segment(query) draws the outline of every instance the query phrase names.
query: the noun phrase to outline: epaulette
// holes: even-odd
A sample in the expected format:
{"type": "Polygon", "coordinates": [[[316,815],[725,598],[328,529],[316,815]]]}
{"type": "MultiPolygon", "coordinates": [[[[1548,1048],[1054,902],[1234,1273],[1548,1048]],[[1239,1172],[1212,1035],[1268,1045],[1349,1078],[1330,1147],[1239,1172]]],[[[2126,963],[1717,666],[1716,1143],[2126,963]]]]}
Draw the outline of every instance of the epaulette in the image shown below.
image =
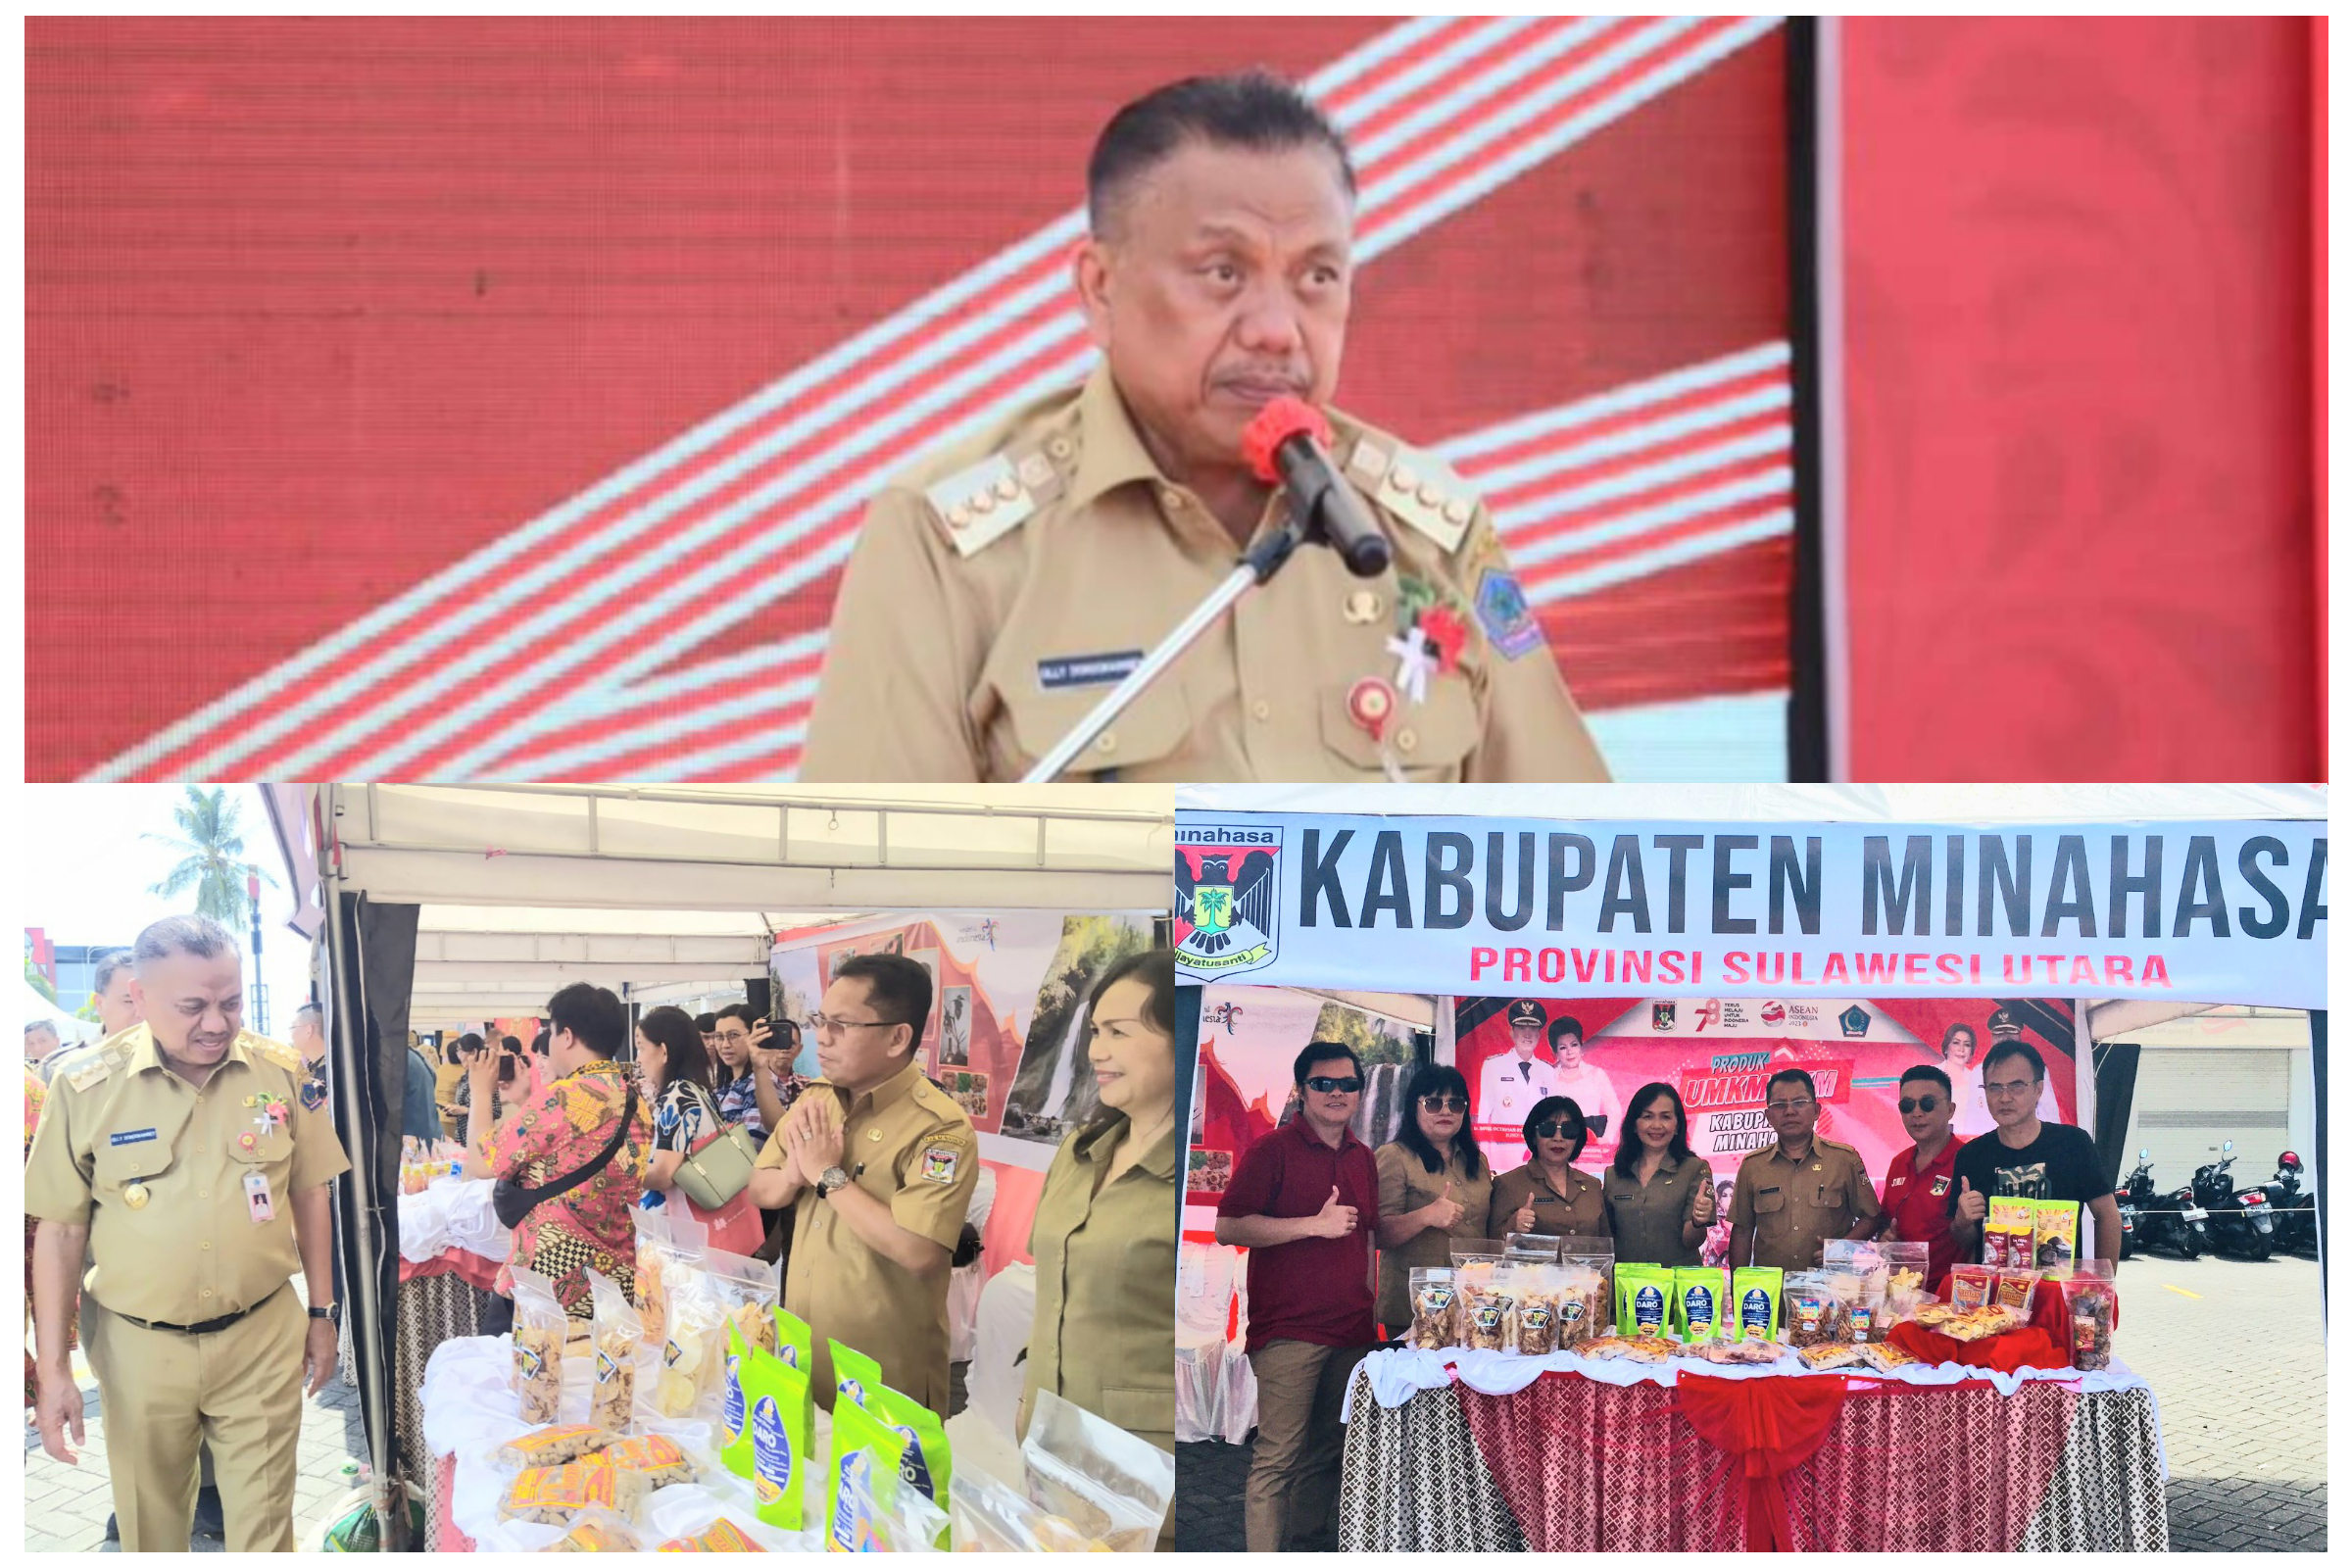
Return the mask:
{"type": "Polygon", "coordinates": [[[299,1051],[289,1045],[247,1031],[240,1031],[239,1042],[255,1054],[290,1071],[303,1072],[308,1067],[299,1051]]]}
{"type": "Polygon", "coordinates": [[[1061,474],[1040,444],[1019,442],[928,487],[923,493],[932,514],[960,558],[968,558],[1013,530],[1060,493],[1061,474]]]}
{"type": "Polygon", "coordinates": [[[61,1074],[69,1086],[77,1093],[85,1091],[111,1074],[126,1058],[115,1053],[102,1050],[94,1058],[77,1064],[63,1064],[65,1069],[61,1074]]]}
{"type": "Polygon", "coordinates": [[[1384,510],[1439,545],[1448,556],[1460,548],[1478,512],[1481,499],[1460,475],[1440,459],[1373,432],[1358,434],[1346,466],[1348,473],[1384,510]]]}

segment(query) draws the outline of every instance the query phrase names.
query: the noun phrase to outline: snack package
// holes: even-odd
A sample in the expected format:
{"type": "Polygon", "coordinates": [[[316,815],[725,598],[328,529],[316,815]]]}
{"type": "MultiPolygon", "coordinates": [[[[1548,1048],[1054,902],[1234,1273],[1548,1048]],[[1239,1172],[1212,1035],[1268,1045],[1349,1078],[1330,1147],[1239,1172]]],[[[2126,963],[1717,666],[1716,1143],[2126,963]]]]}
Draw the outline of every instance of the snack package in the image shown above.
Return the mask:
{"type": "Polygon", "coordinates": [[[1797,1352],[1806,1369],[1818,1371],[1834,1370],[1858,1364],[1864,1359],[1864,1348],[1848,1343],[1824,1341],[1799,1348],[1797,1352]]]}
{"type": "Polygon", "coordinates": [[[1452,1268],[1416,1267],[1409,1271],[1409,1297],[1413,1315],[1408,1342],[1413,1348],[1438,1349],[1454,1347],[1459,1334],[1459,1308],[1452,1268]]]}
{"type": "Polygon", "coordinates": [[[513,1350],[513,1386],[518,1397],[521,1420],[535,1427],[556,1421],[561,1401],[563,1349],[568,1334],[568,1319],[550,1280],[532,1270],[517,1267],[512,1271],[514,1316],[511,1339],[513,1350]]]}
{"type": "MultiPolygon", "coordinates": [[[[706,1249],[703,1267],[723,1318],[736,1323],[746,1344],[771,1354],[778,1347],[778,1328],[773,1314],[781,1293],[781,1261],[767,1262],[715,1249],[706,1249]]],[[[714,1335],[713,1349],[723,1349],[723,1334],[714,1335]]]]}
{"type": "Polygon", "coordinates": [[[1779,1342],[1784,1271],[1776,1267],[1748,1266],[1733,1271],[1729,1310],[1725,1314],[1726,1326],[1734,1341],[1779,1342]]]}
{"type": "Polygon", "coordinates": [[[1068,1520],[1045,1511],[1019,1493],[975,1468],[956,1478],[950,1494],[952,1549],[958,1551],[1064,1551],[1108,1550],[1105,1545],[1081,1534],[1068,1520]]]}
{"type": "Polygon", "coordinates": [[[851,1411],[854,1419],[862,1408],[847,1400],[837,1401],[834,1431],[835,1452],[830,1464],[833,1486],[824,1544],[826,1552],[876,1552],[885,1550],[881,1518],[883,1511],[882,1493],[897,1491],[896,1473],[884,1470],[875,1451],[865,1446],[842,1449],[842,1411],[851,1411]]]}
{"type": "Polygon", "coordinates": [[[826,1544],[827,1550],[931,1550],[944,1544],[949,1523],[947,1514],[921,1490],[926,1464],[936,1464],[941,1481],[946,1481],[946,1444],[935,1415],[922,1411],[937,1442],[937,1452],[926,1456],[906,1434],[913,1429],[893,1424],[881,1407],[904,1396],[878,1385],[869,1391],[866,1404],[838,1398],[833,1417],[830,1466],[834,1491],[826,1544]]]}
{"type": "Polygon", "coordinates": [[[1560,1348],[1571,1349],[1588,1340],[1608,1331],[1608,1306],[1609,1275],[1606,1266],[1594,1267],[1591,1261],[1579,1260],[1562,1265],[1556,1341],[1560,1348]]]}
{"type": "Polygon", "coordinates": [[[1882,1342],[1874,1342],[1861,1347],[1862,1358],[1861,1364],[1873,1370],[1883,1372],[1892,1371],[1901,1366],[1920,1364],[1917,1358],[1892,1344],[1882,1342]]]}
{"type": "MultiPolygon", "coordinates": [[[[2061,1285],[2069,1328],[2072,1363],[2076,1370],[2101,1370],[2110,1366],[2115,1319],[2116,1296],[2112,1279],[2098,1273],[2085,1271],[2069,1276],[2061,1285]]],[[[2104,1258],[2094,1262],[2106,1267],[2104,1258]]]]}
{"type": "Polygon", "coordinates": [[[1865,1277],[1857,1295],[1844,1303],[1845,1321],[1844,1338],[1854,1344],[1869,1344],[1884,1341],[1889,1324],[1885,1285],[1876,1277],[1865,1277]]]}
{"type": "Polygon", "coordinates": [[[747,1410],[742,1379],[743,1366],[750,1353],[736,1323],[730,1321],[726,1326],[725,1381],[721,1402],[719,1443],[722,1462],[732,1473],[749,1478],[750,1473],[750,1440],[746,1434],[747,1410]]]}
{"type": "Polygon", "coordinates": [[[2046,1277],[2063,1281],[2071,1277],[2076,1259],[2079,1223],[2079,1206],[2073,1200],[2040,1200],[2034,1202],[2035,1250],[2032,1265],[2043,1271],[2046,1277]]]}
{"type": "Polygon", "coordinates": [[[1935,1331],[1964,1343],[1984,1340],[2025,1325],[2028,1315],[2020,1309],[2000,1305],[1996,1303],[1960,1312],[1934,1325],[1935,1331]]]}
{"type": "Polygon", "coordinates": [[[1039,1392],[1022,1450],[1029,1496],[1039,1507],[1069,1520],[1081,1534],[1116,1550],[1152,1551],[1175,1491],[1174,1456],[1046,1390],[1039,1392]]]}
{"type": "Polygon", "coordinates": [[[1511,1296],[1497,1286],[1491,1284],[1485,1288],[1462,1292],[1462,1345],[1464,1348],[1502,1350],[1510,1347],[1516,1337],[1511,1296]]]}
{"type": "Polygon", "coordinates": [[[1623,1264],[1616,1269],[1618,1331],[1626,1336],[1666,1335],[1671,1331],[1671,1298],[1674,1287],[1674,1271],[1660,1265],[1623,1264]]]}
{"type": "Polygon", "coordinates": [[[1787,1351],[1775,1342],[1762,1339],[1736,1341],[1718,1338],[1685,1344],[1679,1353],[1721,1365],[1774,1365],[1782,1360],[1787,1351]]]}
{"type": "Polygon", "coordinates": [[[1520,1269],[1512,1290],[1514,1327],[1510,1346],[1518,1354],[1546,1355],[1559,1347],[1559,1267],[1555,1264],[1526,1264],[1520,1269]]]}
{"type": "Polygon", "coordinates": [[[734,1524],[722,1517],[698,1534],[669,1539],[654,1549],[661,1552],[762,1552],[767,1549],[734,1524]]]}
{"type": "Polygon", "coordinates": [[[949,1489],[952,1464],[950,1446],[940,1417],[918,1400],[884,1385],[869,1399],[869,1407],[899,1441],[897,1466],[902,1480],[923,1497],[944,1504],[949,1489]]]}
{"type": "Polygon", "coordinates": [[[2041,1277],[2038,1270],[2028,1267],[1998,1270],[1993,1299],[1996,1304],[2023,1314],[2031,1313],[2034,1290],[2041,1277]]]}
{"type": "Polygon", "coordinates": [[[500,1519],[568,1525],[589,1509],[607,1509],[625,1518],[632,1516],[651,1486],[643,1476],[589,1460],[522,1471],[509,1484],[499,1502],[500,1519]]]}
{"type": "Polygon", "coordinates": [[[1688,1343],[1703,1342],[1718,1337],[1723,1331],[1722,1313],[1726,1285],[1724,1271],[1703,1267],[1677,1268],[1674,1277],[1674,1329],[1679,1338],[1688,1343]]]}
{"type": "Polygon", "coordinates": [[[1984,1307],[1991,1302],[1998,1272],[1994,1267],[1979,1264],[1955,1264],[1950,1272],[1952,1307],[1964,1311],[1984,1307]]]}
{"type": "Polygon", "coordinates": [[[664,1419],[715,1416],[722,1397],[725,1315],[710,1273],[698,1266],[681,1270],[665,1265],[662,1300],[665,1327],[652,1369],[654,1376],[652,1406],[664,1419]]]}
{"type": "Polygon", "coordinates": [[[635,1270],[637,1300],[645,1343],[659,1347],[666,1341],[668,1325],[667,1298],[673,1289],[683,1285],[698,1270],[707,1246],[707,1225],[693,1217],[682,1202],[668,1202],[656,1209],[632,1209],[632,1222],[636,1232],[635,1270]]]}
{"type": "Polygon", "coordinates": [[[595,1345],[591,1393],[591,1423],[615,1433],[625,1432],[630,1425],[633,1406],[637,1355],[643,1329],[639,1314],[617,1282],[591,1268],[586,1273],[593,1293],[595,1345]]]}
{"type": "Polygon", "coordinates": [[[1788,1275],[1784,1283],[1783,1299],[1788,1346],[1801,1349],[1838,1340],[1843,1316],[1842,1305],[1834,1280],[1823,1271],[1803,1271],[1788,1275]]]}
{"type": "Polygon", "coordinates": [[[775,1355],[787,1365],[801,1370],[805,1375],[813,1376],[812,1331],[808,1323],[778,1304],[771,1312],[776,1331],[775,1355]]]}
{"type": "Polygon", "coordinates": [[[1557,1263],[1561,1254],[1561,1238],[1526,1233],[1510,1233],[1504,1239],[1504,1259],[1515,1262],[1557,1263]]]}
{"type": "Polygon", "coordinates": [[[804,1466],[811,1461],[812,1401],[807,1373],[763,1352],[746,1351],[740,1373],[746,1407],[742,1439],[748,1450],[748,1469],[737,1469],[738,1455],[722,1451],[722,1463],[751,1480],[759,1521],[792,1532],[804,1528],[804,1466]]]}
{"type": "Polygon", "coordinates": [[[655,1433],[624,1439],[606,1447],[592,1456],[590,1462],[602,1463],[643,1475],[651,1491],[676,1483],[692,1483],[696,1478],[695,1466],[674,1441],[665,1435],[655,1433]]]}
{"type": "Polygon", "coordinates": [[[828,1344],[836,1387],[836,1402],[843,1400],[861,1405],[866,1405],[871,1391],[881,1388],[883,1383],[880,1365],[874,1358],[837,1340],[829,1339],[828,1344]]]}
{"type": "Polygon", "coordinates": [[[592,1508],[580,1514],[564,1536],[541,1549],[550,1552],[608,1551],[636,1552],[644,1549],[641,1540],[625,1519],[608,1510],[592,1508]]]}
{"type": "Polygon", "coordinates": [[[571,1425],[540,1428],[519,1435],[496,1450],[495,1458],[503,1465],[519,1469],[550,1467],[585,1457],[615,1441],[614,1434],[596,1425],[571,1425]]]}
{"type": "Polygon", "coordinates": [[[1654,1364],[1666,1361],[1675,1353],[1662,1335],[1630,1336],[1606,1335],[1593,1338],[1579,1347],[1579,1353],[1596,1359],[1628,1359],[1654,1364]]]}

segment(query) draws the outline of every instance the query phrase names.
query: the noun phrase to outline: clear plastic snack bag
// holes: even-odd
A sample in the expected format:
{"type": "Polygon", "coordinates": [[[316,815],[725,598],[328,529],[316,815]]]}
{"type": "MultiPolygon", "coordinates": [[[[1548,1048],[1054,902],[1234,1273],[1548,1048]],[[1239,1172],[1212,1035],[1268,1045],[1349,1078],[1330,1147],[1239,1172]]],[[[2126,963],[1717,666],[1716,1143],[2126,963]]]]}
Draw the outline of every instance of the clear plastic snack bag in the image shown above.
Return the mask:
{"type": "Polygon", "coordinates": [[[1118,1551],[1152,1551],[1175,1490],[1174,1456],[1046,1390],[1040,1390],[1022,1450],[1030,1498],[1041,1508],[1069,1520],[1079,1531],[1118,1551]]]}
{"type": "Polygon", "coordinates": [[[1413,1348],[1438,1349],[1453,1348],[1458,1342],[1460,1312],[1452,1268],[1416,1267],[1410,1270],[1408,1280],[1412,1317],[1408,1342],[1413,1348]]]}
{"type": "Polygon", "coordinates": [[[539,1549],[546,1552],[636,1552],[645,1549],[644,1542],[636,1530],[618,1514],[607,1509],[590,1508],[578,1514],[565,1534],[554,1543],[539,1549]]]}
{"type": "Polygon", "coordinates": [[[1560,1266],[1557,1346],[1567,1350],[1608,1332],[1611,1260],[1607,1258],[1579,1257],[1566,1259],[1560,1266]]]}
{"type": "Polygon", "coordinates": [[[2117,1301],[2112,1263],[2101,1257],[2082,1260],[2061,1285],[2068,1322],[2072,1365],[2078,1370],[2104,1370],[2111,1364],[2117,1301]]]}
{"type": "Polygon", "coordinates": [[[568,1331],[568,1317],[549,1279],[524,1267],[512,1270],[512,1288],[514,1310],[511,1341],[513,1352],[512,1386],[517,1396],[521,1419],[533,1426],[557,1421],[563,1389],[563,1356],[568,1331]]]}
{"type": "Polygon", "coordinates": [[[627,1432],[632,1418],[638,1350],[643,1334],[640,1316],[616,1281],[592,1268],[587,1271],[594,1309],[594,1348],[590,1405],[591,1423],[614,1434],[627,1432]]]}
{"type": "Polygon", "coordinates": [[[953,1551],[1070,1551],[1108,1550],[1107,1546],[1086,1535],[1064,1517],[1048,1512],[1020,1493],[976,1468],[955,1476],[949,1492],[953,1551]]]}
{"type": "Polygon", "coordinates": [[[716,1421],[723,1391],[725,1314],[710,1273],[699,1265],[687,1270],[665,1269],[662,1302],[666,1332],[658,1345],[650,1402],[657,1417],[669,1420],[696,1418],[716,1421]]]}
{"type": "Polygon", "coordinates": [[[707,1225],[693,1217],[681,1202],[670,1202],[654,1209],[632,1209],[632,1222],[636,1232],[635,1269],[637,1299],[645,1342],[652,1347],[661,1347],[667,1338],[668,1317],[666,1299],[671,1289],[685,1284],[700,1267],[707,1246],[707,1225]]]}
{"type": "Polygon", "coordinates": [[[1814,1270],[1787,1274],[1783,1287],[1784,1316],[1789,1346],[1799,1349],[1838,1340],[1843,1318],[1842,1301],[1836,1280],[1824,1271],[1814,1270]]]}

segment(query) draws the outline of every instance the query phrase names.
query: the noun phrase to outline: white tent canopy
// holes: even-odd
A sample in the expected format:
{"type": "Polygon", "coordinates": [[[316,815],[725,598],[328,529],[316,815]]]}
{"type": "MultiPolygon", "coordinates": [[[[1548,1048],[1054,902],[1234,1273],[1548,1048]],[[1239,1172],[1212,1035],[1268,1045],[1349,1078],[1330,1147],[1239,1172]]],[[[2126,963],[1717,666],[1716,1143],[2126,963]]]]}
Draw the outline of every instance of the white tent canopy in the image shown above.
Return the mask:
{"type": "Polygon", "coordinates": [[[896,909],[1165,909],[1173,846],[1165,790],[1113,786],[1072,795],[1023,786],[886,787],[867,792],[810,786],[672,787],[320,785],[344,889],[420,906],[411,1015],[416,1028],[538,1012],[561,986],[583,980],[640,998],[706,994],[765,973],[773,936],[896,909]]]}

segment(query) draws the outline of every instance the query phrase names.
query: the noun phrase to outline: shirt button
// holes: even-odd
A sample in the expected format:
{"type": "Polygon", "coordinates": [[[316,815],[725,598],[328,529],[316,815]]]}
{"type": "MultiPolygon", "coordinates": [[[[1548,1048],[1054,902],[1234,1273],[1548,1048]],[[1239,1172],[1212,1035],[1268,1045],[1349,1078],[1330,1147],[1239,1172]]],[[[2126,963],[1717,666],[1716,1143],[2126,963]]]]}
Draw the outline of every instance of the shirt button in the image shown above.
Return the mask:
{"type": "Polygon", "coordinates": [[[211,1250],[212,1244],[208,1241],[200,1244],[200,1250],[211,1250]]]}
{"type": "Polygon", "coordinates": [[[199,1291],[195,1294],[199,1296],[209,1296],[213,1294],[211,1291],[199,1291]]]}
{"type": "Polygon", "coordinates": [[[200,1200],[209,1200],[209,1193],[205,1192],[199,1192],[198,1197],[200,1200]]]}
{"type": "Polygon", "coordinates": [[[1116,749],[1117,742],[1113,732],[1106,731],[1098,737],[1094,744],[1097,751],[1105,754],[1110,753],[1116,749]]]}
{"type": "Polygon", "coordinates": [[[1396,742],[1398,751],[1409,754],[1417,748],[1417,735],[1411,728],[1398,731],[1396,742]]]}
{"type": "Polygon", "coordinates": [[[1254,702],[1251,707],[1252,717],[1261,722],[1269,720],[1271,713],[1271,707],[1269,702],[1261,699],[1254,702]]]}
{"type": "Polygon", "coordinates": [[[1158,500],[1163,509],[1171,513],[1182,509],[1184,501],[1182,493],[1174,488],[1163,486],[1158,492],[1158,500]]]}

